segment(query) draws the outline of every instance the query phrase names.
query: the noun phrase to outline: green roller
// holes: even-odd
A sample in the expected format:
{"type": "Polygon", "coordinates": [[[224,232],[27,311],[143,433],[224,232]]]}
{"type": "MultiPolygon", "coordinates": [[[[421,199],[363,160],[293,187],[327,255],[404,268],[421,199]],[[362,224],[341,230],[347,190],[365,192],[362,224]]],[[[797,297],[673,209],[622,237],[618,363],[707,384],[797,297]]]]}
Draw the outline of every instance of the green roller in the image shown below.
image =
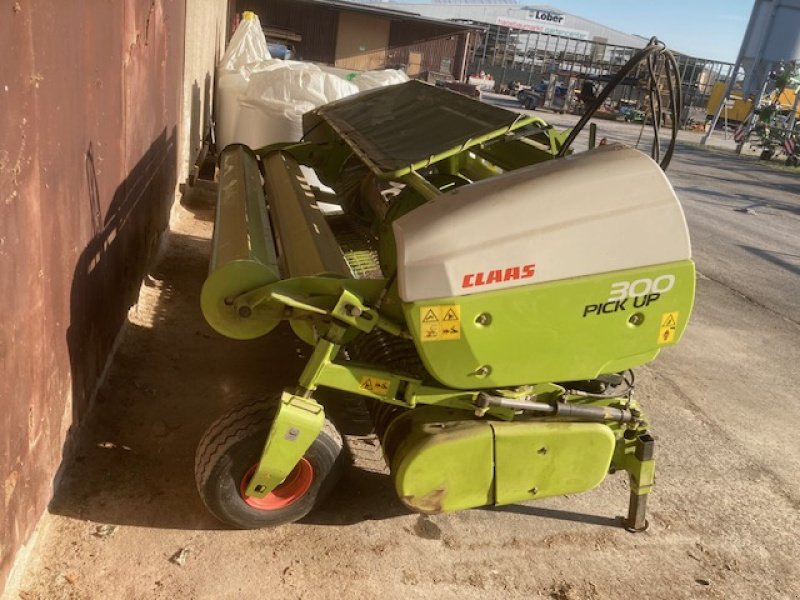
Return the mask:
{"type": "Polygon", "coordinates": [[[248,147],[236,143],[222,151],[219,161],[220,179],[209,273],[201,291],[201,309],[208,323],[221,334],[236,339],[253,339],[268,333],[279,323],[279,319],[251,319],[243,317],[234,309],[232,300],[240,294],[276,281],[280,278],[276,253],[256,156],[248,147]]]}

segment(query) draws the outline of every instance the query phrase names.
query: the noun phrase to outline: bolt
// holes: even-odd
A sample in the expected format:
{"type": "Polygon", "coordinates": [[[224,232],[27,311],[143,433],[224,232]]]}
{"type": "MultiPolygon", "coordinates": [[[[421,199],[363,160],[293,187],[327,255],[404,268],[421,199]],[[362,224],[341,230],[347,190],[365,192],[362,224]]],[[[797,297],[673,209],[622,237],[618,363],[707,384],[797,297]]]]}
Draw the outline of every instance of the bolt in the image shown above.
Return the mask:
{"type": "Polygon", "coordinates": [[[483,365],[485,366],[482,366],[476,370],[476,375],[480,377],[484,377],[490,374],[491,373],[491,369],[492,368],[487,365],[483,365]]]}
{"type": "Polygon", "coordinates": [[[537,487],[534,487],[530,489],[529,492],[531,495],[536,495],[538,492],[539,491],[537,487]]]}
{"type": "Polygon", "coordinates": [[[362,314],[362,310],[359,308],[355,306],[349,304],[345,306],[345,309],[348,315],[354,317],[360,317],[362,314]]]}
{"type": "Polygon", "coordinates": [[[240,317],[244,318],[248,318],[252,315],[252,311],[250,307],[248,306],[243,306],[238,309],[238,313],[240,317]]]}
{"type": "Polygon", "coordinates": [[[487,313],[482,313],[476,317],[476,324],[483,326],[488,326],[491,322],[491,316],[487,313]]]}
{"type": "Polygon", "coordinates": [[[545,447],[543,447],[538,450],[538,454],[542,455],[546,455],[548,453],[548,449],[545,447]]]}

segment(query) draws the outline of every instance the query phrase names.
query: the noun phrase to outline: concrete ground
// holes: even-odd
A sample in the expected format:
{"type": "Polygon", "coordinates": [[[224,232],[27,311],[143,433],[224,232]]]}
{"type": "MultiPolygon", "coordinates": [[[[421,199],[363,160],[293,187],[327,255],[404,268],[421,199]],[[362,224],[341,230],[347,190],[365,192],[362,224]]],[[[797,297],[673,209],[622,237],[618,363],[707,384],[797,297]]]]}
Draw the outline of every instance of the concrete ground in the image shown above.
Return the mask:
{"type": "MultiPolygon", "coordinates": [[[[650,530],[633,536],[620,528],[618,518],[627,508],[627,483],[622,475],[609,476],[600,487],[588,493],[520,505],[427,517],[408,513],[396,499],[379,455],[358,414],[347,414],[356,460],[325,507],[304,522],[265,531],[226,531],[203,508],[193,481],[194,448],[207,424],[233,403],[274,391],[293,380],[309,351],[284,330],[253,342],[237,342],[216,336],[203,321],[197,304],[209,254],[210,214],[176,207],[170,247],[145,284],[107,382],[80,436],[78,457],[66,468],[64,480],[43,522],[33,557],[14,596],[25,600],[51,598],[539,598],[565,600],[615,598],[800,598],[800,448],[796,433],[800,421],[800,175],[724,151],[700,149],[696,134],[684,134],[669,174],[686,210],[699,274],[696,309],[683,342],[637,372],[637,394],[650,415],[658,441],[657,487],[650,500],[650,530]]],[[[639,126],[600,121],[600,137],[636,142],[639,126]]],[[[576,117],[541,113],[561,127],[575,122],[576,117]]],[[[624,245],[625,232],[598,231],[598,235],[616,235],[624,245]]]]}

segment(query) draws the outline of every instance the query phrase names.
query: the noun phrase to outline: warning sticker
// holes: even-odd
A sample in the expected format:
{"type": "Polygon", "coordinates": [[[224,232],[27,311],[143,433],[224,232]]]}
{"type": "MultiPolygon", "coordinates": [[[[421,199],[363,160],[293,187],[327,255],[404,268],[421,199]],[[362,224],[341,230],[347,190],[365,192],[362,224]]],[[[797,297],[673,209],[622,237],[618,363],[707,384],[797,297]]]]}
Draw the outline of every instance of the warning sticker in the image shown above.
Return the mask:
{"type": "Polygon", "coordinates": [[[385,396],[389,394],[390,381],[374,377],[366,376],[361,378],[359,388],[377,395],[385,396]]]}
{"type": "Polygon", "coordinates": [[[420,307],[420,317],[421,321],[420,330],[422,342],[436,341],[457,340],[461,338],[460,305],[439,305],[437,306],[420,307]]]}
{"type": "Polygon", "coordinates": [[[661,344],[672,343],[675,339],[679,313],[677,312],[670,312],[668,313],[664,313],[661,318],[657,343],[661,344]]]}

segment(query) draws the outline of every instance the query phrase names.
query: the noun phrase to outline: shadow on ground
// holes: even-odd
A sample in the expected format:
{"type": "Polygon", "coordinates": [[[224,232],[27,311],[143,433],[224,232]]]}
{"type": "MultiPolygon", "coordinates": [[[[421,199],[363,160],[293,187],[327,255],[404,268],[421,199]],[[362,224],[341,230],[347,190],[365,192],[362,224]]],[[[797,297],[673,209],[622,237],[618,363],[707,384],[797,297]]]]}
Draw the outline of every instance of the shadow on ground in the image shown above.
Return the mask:
{"type": "MultiPolygon", "coordinates": [[[[199,308],[200,289],[206,274],[210,242],[202,236],[172,233],[166,254],[146,279],[139,302],[131,311],[125,335],[106,382],[77,437],[74,459],[65,468],[63,478],[49,508],[53,513],[99,523],[185,529],[215,529],[223,527],[206,512],[196,491],[193,472],[195,448],[206,427],[220,414],[239,402],[276,393],[296,380],[309,351],[287,328],[280,327],[267,337],[247,342],[230,340],[217,334],[205,323],[199,308]]],[[[312,517],[315,523],[345,524],[408,513],[395,497],[388,476],[350,468],[325,508],[312,517]]],[[[199,228],[209,217],[194,209],[194,221],[199,228]]]]}

